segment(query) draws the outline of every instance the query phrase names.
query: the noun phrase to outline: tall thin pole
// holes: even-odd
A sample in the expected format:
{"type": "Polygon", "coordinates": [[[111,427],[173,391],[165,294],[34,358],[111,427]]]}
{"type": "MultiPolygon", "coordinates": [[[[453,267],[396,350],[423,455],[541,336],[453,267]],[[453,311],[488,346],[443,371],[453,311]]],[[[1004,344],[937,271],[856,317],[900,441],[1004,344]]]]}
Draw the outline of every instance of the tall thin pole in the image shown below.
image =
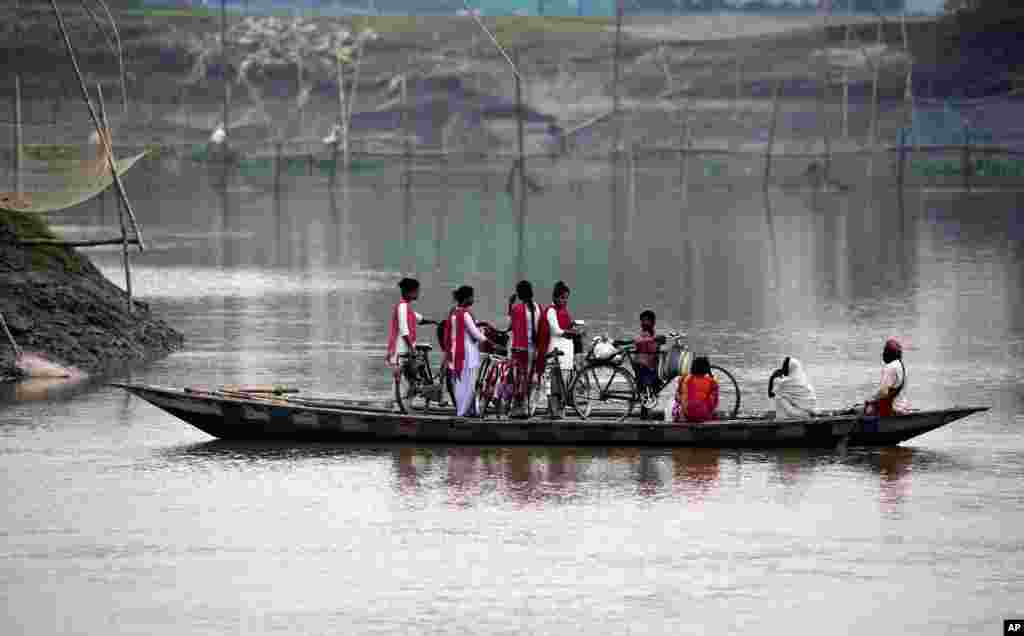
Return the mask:
{"type": "Polygon", "coordinates": [[[15,120],[14,133],[14,190],[16,197],[20,200],[23,189],[21,160],[22,156],[22,120],[21,97],[21,73],[16,71],[14,79],[15,88],[14,101],[15,120]]]}
{"type": "Polygon", "coordinates": [[[230,90],[227,65],[226,39],[227,21],[226,0],[221,0],[221,68],[223,85],[222,118],[222,122],[225,134],[230,132],[229,111],[230,90]]]}
{"type": "MultiPolygon", "coordinates": [[[[17,199],[21,200],[21,194],[23,189],[21,160],[22,156],[22,120],[21,97],[21,87],[22,79],[20,65],[20,59],[14,68],[14,116],[15,120],[14,135],[14,191],[17,199]]],[[[15,46],[21,51],[22,35],[20,16],[20,0],[15,0],[15,46]]]]}
{"type": "Polygon", "coordinates": [[[773,150],[776,132],[779,106],[779,100],[781,89],[781,79],[775,79],[773,90],[772,113],[772,117],[769,131],[769,135],[764,162],[763,189],[767,191],[769,180],[771,176],[771,169],[773,150]]]}
{"type": "MultiPolygon", "coordinates": [[[[849,138],[849,69],[844,65],[843,76],[843,93],[842,116],[842,136],[845,140],[849,138]]],[[[844,27],[844,32],[845,40],[844,45],[845,51],[849,51],[851,36],[851,32],[849,19],[844,27]]],[[[852,4],[850,8],[852,19],[852,4]]]]}
{"type": "MultiPolygon", "coordinates": [[[[128,246],[127,230],[125,220],[125,211],[122,203],[119,199],[117,203],[119,221],[121,232],[121,236],[122,256],[125,275],[127,299],[127,309],[129,313],[133,313],[131,273],[128,246]]],[[[107,118],[103,96],[102,87],[97,84],[98,100],[101,120],[105,131],[110,131],[109,123],[107,118]]],[[[104,151],[112,151],[112,148],[105,148],[104,151]]],[[[105,140],[101,138],[101,143],[105,144],[105,140]]]]}
{"type": "MultiPolygon", "coordinates": [[[[519,196],[518,240],[517,249],[517,264],[518,278],[522,279],[525,275],[524,247],[525,243],[525,224],[527,212],[527,193],[523,112],[521,76],[517,73],[515,78],[517,124],[518,152],[519,196]]],[[[514,57],[514,66],[519,69],[519,52],[516,48],[513,53],[514,57]]]]}
{"type": "Polygon", "coordinates": [[[613,152],[618,152],[621,139],[620,94],[619,90],[620,80],[620,63],[621,33],[623,17],[623,9],[622,0],[617,0],[616,19],[616,31],[614,49],[613,72],[613,112],[616,123],[615,128],[615,146],[613,152]]]}
{"type": "MultiPolygon", "coordinates": [[[[914,117],[913,74],[913,60],[911,56],[906,20],[906,12],[904,8],[901,18],[901,30],[904,48],[907,59],[908,66],[905,80],[904,103],[904,121],[906,127],[907,137],[911,136],[914,117]]],[[[899,186],[902,192],[905,176],[905,168],[904,164],[907,158],[907,153],[903,143],[901,144],[899,171],[899,186]]],[[[916,134],[909,141],[913,146],[916,134]]]]}

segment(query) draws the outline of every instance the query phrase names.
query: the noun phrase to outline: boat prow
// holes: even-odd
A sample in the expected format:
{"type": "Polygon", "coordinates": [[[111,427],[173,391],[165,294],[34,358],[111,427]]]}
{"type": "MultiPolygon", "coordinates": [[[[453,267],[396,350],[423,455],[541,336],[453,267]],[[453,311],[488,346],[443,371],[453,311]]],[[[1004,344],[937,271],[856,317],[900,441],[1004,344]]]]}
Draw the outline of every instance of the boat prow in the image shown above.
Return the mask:
{"type": "Polygon", "coordinates": [[[917,412],[884,418],[836,412],[799,420],[774,419],[752,416],[695,425],[645,420],[618,421],[600,418],[551,420],[540,417],[528,420],[478,419],[462,418],[441,412],[406,414],[393,412],[384,405],[348,400],[310,400],[272,392],[256,394],[226,393],[216,390],[179,389],[139,384],[113,383],[123,389],[216,438],[232,440],[282,440],[305,441],[450,443],[455,444],[624,445],[689,446],[749,448],[786,447],[886,446],[895,445],[971,415],[986,411],[990,407],[961,407],[917,412]]]}

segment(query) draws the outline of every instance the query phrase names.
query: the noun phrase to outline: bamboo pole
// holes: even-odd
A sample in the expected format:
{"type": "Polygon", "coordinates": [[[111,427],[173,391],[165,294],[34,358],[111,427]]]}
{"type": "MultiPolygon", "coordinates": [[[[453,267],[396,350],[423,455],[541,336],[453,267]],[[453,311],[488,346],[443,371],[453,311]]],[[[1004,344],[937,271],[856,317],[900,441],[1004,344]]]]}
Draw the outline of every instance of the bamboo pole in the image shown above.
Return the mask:
{"type": "MultiPolygon", "coordinates": [[[[906,22],[906,13],[905,8],[901,15],[901,32],[906,56],[908,61],[908,65],[905,82],[904,101],[904,124],[908,125],[906,137],[910,135],[910,127],[913,122],[914,102],[912,86],[913,64],[909,44],[909,39],[906,22]]],[[[905,180],[905,163],[908,158],[908,154],[905,143],[901,143],[900,147],[899,182],[899,186],[902,190],[905,180]]],[[[915,135],[910,141],[912,145],[916,142],[915,135]]],[[[905,136],[901,138],[901,142],[907,142],[905,136]]]]}
{"type": "Polygon", "coordinates": [[[613,70],[613,112],[616,118],[614,148],[613,152],[618,153],[621,142],[621,127],[622,125],[620,113],[620,62],[621,36],[623,16],[623,7],[622,0],[617,0],[616,17],[616,28],[614,49],[613,70]]]}
{"type": "Polygon", "coordinates": [[[118,202],[118,212],[121,234],[122,258],[125,275],[125,281],[127,298],[126,300],[129,314],[134,313],[132,283],[130,259],[128,246],[129,242],[125,220],[123,205],[118,202]]]}
{"type": "Polygon", "coordinates": [[[969,193],[971,189],[971,178],[973,175],[973,169],[971,157],[970,140],[970,132],[965,121],[962,126],[964,144],[961,153],[961,171],[963,178],[963,186],[969,193]]]}
{"type": "MultiPolygon", "coordinates": [[[[878,138],[879,100],[879,83],[881,60],[880,52],[873,66],[872,91],[872,105],[870,129],[869,131],[870,139],[869,143],[872,153],[869,162],[869,177],[874,178],[874,161],[878,138]]],[[[883,23],[880,18],[877,23],[877,40],[878,50],[881,51],[881,47],[883,43],[883,23]]]]}
{"type": "Polygon", "coordinates": [[[15,115],[14,136],[14,153],[13,170],[14,192],[20,200],[23,189],[22,174],[22,119],[21,96],[21,82],[22,78],[20,72],[16,72],[14,76],[14,111],[15,115]]]}
{"type": "MultiPolygon", "coordinates": [[[[65,26],[60,12],[55,0],[50,0],[65,46],[73,65],[83,99],[86,104],[95,127],[99,132],[104,128],[93,106],[65,26]]],[[[134,233],[138,240],[139,251],[141,252],[145,249],[142,237],[134,213],[115,165],[112,152],[107,153],[108,164],[119,196],[127,209],[133,228],[134,233]]]]}
{"type": "MultiPolygon", "coordinates": [[[[20,200],[23,189],[22,174],[22,122],[21,91],[22,87],[21,60],[18,60],[14,73],[14,149],[13,170],[14,190],[16,197],[20,200]]],[[[23,37],[20,16],[20,0],[15,0],[15,45],[21,48],[23,37]]]]}
{"type": "MultiPolygon", "coordinates": [[[[842,117],[842,136],[844,140],[849,138],[849,69],[844,65],[843,74],[843,94],[842,117]]],[[[848,52],[850,48],[851,34],[850,24],[847,22],[844,27],[844,51],[848,52]]]]}
{"type": "MultiPolygon", "coordinates": [[[[225,133],[225,146],[229,143],[230,137],[229,107],[230,97],[230,85],[228,80],[227,63],[226,39],[227,23],[226,0],[221,0],[221,32],[220,37],[221,53],[220,57],[222,78],[222,119],[223,129],[225,133]]],[[[227,153],[224,154],[226,159],[227,153]]]]}
{"type": "Polygon", "coordinates": [[[1,311],[0,313],[0,326],[2,326],[4,332],[15,354],[15,360],[21,358],[22,352],[9,329],[1,311]]]}
{"type": "Polygon", "coordinates": [[[679,187],[684,208],[688,197],[688,156],[685,149],[690,140],[691,131],[686,119],[686,114],[684,110],[680,109],[679,114],[679,143],[680,147],[679,154],[679,187]]]}
{"type": "Polygon", "coordinates": [[[821,77],[821,94],[818,104],[819,121],[822,128],[823,154],[822,159],[820,187],[825,188],[828,184],[830,176],[831,158],[831,135],[827,113],[827,103],[829,88],[829,75],[830,67],[827,55],[829,43],[829,33],[831,6],[829,5],[823,17],[824,23],[824,55],[819,66],[819,73],[821,77]]]}
{"type": "MultiPolygon", "coordinates": [[[[127,230],[125,222],[124,208],[122,203],[119,199],[116,204],[117,205],[119,221],[121,233],[122,257],[125,274],[127,299],[127,308],[129,314],[133,313],[131,273],[128,245],[127,230]]],[[[101,120],[105,131],[110,131],[109,123],[105,109],[105,105],[103,97],[102,87],[97,84],[98,100],[101,120]]],[[[112,148],[106,149],[112,152],[112,148]]]]}
{"type": "Polygon", "coordinates": [[[100,239],[90,240],[73,241],[59,239],[37,238],[30,238],[28,239],[19,239],[17,244],[24,245],[38,245],[68,247],[89,247],[113,245],[121,245],[122,243],[133,244],[138,244],[137,239],[127,238],[100,239]]]}
{"type": "MultiPolygon", "coordinates": [[[[517,277],[521,279],[525,278],[525,225],[527,213],[526,166],[523,112],[522,91],[522,83],[518,72],[515,77],[518,147],[519,197],[518,231],[517,252],[517,277]]],[[[515,68],[519,69],[519,48],[513,50],[515,68]]]]}
{"type": "Polygon", "coordinates": [[[777,122],[779,106],[779,101],[781,89],[781,80],[777,78],[774,83],[772,105],[772,115],[769,132],[769,136],[764,161],[763,189],[767,190],[769,180],[771,176],[772,157],[777,126],[777,122]]]}
{"type": "Polygon", "coordinates": [[[735,59],[735,67],[733,107],[733,118],[739,120],[739,102],[741,93],[742,81],[742,61],[738,54],[735,59]]]}

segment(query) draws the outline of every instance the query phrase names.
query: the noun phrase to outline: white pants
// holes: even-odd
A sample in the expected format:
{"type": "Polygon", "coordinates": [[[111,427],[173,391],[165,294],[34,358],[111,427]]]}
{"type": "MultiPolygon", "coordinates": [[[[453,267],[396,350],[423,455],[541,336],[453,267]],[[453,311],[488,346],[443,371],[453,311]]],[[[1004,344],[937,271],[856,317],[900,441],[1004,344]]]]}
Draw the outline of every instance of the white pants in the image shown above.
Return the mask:
{"type": "Polygon", "coordinates": [[[461,374],[454,379],[454,389],[456,404],[456,416],[463,417],[476,415],[474,402],[476,377],[478,371],[478,367],[464,367],[461,374]]]}

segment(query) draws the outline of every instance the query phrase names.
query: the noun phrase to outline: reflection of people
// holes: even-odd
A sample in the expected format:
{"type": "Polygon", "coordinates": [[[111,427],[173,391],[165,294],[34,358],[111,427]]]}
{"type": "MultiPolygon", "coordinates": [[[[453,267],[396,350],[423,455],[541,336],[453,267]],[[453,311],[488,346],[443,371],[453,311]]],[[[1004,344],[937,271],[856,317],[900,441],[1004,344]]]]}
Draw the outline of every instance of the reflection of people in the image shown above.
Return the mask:
{"type": "Polygon", "coordinates": [[[865,405],[865,414],[883,416],[897,415],[907,413],[910,409],[909,402],[903,397],[906,383],[906,372],[902,359],[902,345],[896,338],[890,337],[886,342],[883,349],[882,357],[884,364],[881,373],[879,387],[875,394],[865,405]]]}
{"type": "Polygon", "coordinates": [[[455,385],[456,415],[460,417],[469,416],[476,416],[475,409],[474,392],[477,372],[480,364],[479,342],[486,339],[478,327],[469,309],[474,304],[474,292],[472,287],[462,286],[456,290],[455,295],[458,305],[450,320],[449,333],[449,366],[455,385]]]}
{"type": "Polygon", "coordinates": [[[775,399],[775,418],[786,419],[804,418],[813,416],[816,405],[816,395],[813,387],[809,382],[802,365],[798,359],[786,356],[780,369],[774,371],[769,381],[768,396],[775,399]]]}
{"type": "Polygon", "coordinates": [[[689,373],[684,376],[679,383],[675,403],[673,407],[673,418],[675,422],[701,423],[714,419],[714,413],[719,403],[719,385],[711,373],[710,363],[707,357],[699,356],[694,359],[689,373]]]}
{"type": "Polygon", "coordinates": [[[910,466],[913,454],[913,449],[903,447],[881,448],[879,452],[880,472],[880,499],[883,510],[891,513],[909,492],[909,484],[910,466]]]}

